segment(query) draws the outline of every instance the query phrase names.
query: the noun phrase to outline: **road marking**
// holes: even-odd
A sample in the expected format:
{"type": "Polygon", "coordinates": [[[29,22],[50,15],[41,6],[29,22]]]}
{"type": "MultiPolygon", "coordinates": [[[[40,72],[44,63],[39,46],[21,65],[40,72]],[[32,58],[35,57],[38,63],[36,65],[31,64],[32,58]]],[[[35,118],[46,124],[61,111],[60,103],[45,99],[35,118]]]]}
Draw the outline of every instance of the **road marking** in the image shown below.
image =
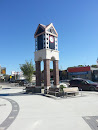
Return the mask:
{"type": "Polygon", "coordinates": [[[0,127],[0,130],[3,130],[7,127],[0,127]]]}
{"type": "Polygon", "coordinates": [[[19,111],[17,110],[12,110],[15,111],[19,111]]]}
{"type": "Polygon", "coordinates": [[[84,117],[89,120],[90,120],[90,117],[84,117]]]}
{"type": "Polygon", "coordinates": [[[90,126],[91,130],[98,130],[98,116],[90,116],[86,117],[83,117],[83,118],[89,126],[90,126]]]}
{"type": "Polygon", "coordinates": [[[14,107],[17,107],[17,105],[14,105],[14,107]]]}
{"type": "Polygon", "coordinates": [[[8,98],[1,97],[1,98],[6,100],[10,102],[12,106],[12,109],[9,115],[0,125],[0,130],[6,130],[13,122],[16,118],[19,112],[19,106],[17,102],[8,98]]]}
{"type": "Polygon", "coordinates": [[[11,102],[14,103],[16,102],[11,102]]]}
{"type": "Polygon", "coordinates": [[[98,120],[96,120],[97,121],[98,123],[98,120]]]}
{"type": "Polygon", "coordinates": [[[9,100],[7,101],[11,101],[13,100],[9,100]]]}
{"type": "Polygon", "coordinates": [[[15,117],[9,117],[9,119],[13,119],[15,117]]]}

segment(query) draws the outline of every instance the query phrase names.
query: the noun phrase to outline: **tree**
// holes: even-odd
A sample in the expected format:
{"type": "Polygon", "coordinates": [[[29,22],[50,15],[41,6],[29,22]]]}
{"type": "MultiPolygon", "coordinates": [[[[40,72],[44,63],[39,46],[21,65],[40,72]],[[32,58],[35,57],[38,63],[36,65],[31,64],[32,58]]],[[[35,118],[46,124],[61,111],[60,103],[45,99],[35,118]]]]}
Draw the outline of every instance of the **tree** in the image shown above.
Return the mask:
{"type": "Polygon", "coordinates": [[[96,65],[91,65],[91,67],[96,68],[98,68],[98,66],[96,65]]]}
{"type": "Polygon", "coordinates": [[[53,69],[50,69],[50,72],[53,72],[53,69]]]}
{"type": "Polygon", "coordinates": [[[32,62],[32,59],[30,62],[26,61],[25,64],[20,65],[20,68],[24,75],[24,77],[25,75],[27,79],[30,83],[32,79],[32,76],[34,72],[35,69],[33,68],[35,68],[32,62]]]}
{"type": "Polygon", "coordinates": [[[77,65],[79,66],[67,67],[70,68],[81,67],[85,67],[90,65],[77,65]]]}
{"type": "Polygon", "coordinates": [[[83,65],[78,65],[78,67],[86,67],[83,65]]]}
{"type": "Polygon", "coordinates": [[[61,76],[62,74],[62,79],[65,79],[66,77],[66,72],[64,71],[63,70],[61,76]]]}
{"type": "Polygon", "coordinates": [[[3,75],[6,82],[7,81],[10,79],[10,75],[6,74],[3,75]]]}

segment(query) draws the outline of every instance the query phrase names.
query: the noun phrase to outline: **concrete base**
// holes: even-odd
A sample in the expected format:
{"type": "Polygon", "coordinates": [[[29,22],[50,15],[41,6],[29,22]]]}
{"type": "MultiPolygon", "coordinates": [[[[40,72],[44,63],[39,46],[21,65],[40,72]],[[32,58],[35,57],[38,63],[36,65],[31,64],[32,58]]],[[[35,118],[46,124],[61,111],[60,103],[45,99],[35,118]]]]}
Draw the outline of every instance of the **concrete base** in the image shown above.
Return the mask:
{"type": "Polygon", "coordinates": [[[41,86],[37,86],[34,88],[41,88],[41,86]]]}
{"type": "Polygon", "coordinates": [[[48,89],[52,86],[44,86],[44,89],[48,89]]]}
{"type": "Polygon", "coordinates": [[[51,88],[59,88],[59,85],[55,85],[51,88]]]}
{"type": "Polygon", "coordinates": [[[34,93],[41,93],[41,87],[27,87],[26,90],[27,93],[31,93],[29,92],[34,93]]]}
{"type": "Polygon", "coordinates": [[[41,93],[41,88],[35,88],[35,93],[41,93]]]}

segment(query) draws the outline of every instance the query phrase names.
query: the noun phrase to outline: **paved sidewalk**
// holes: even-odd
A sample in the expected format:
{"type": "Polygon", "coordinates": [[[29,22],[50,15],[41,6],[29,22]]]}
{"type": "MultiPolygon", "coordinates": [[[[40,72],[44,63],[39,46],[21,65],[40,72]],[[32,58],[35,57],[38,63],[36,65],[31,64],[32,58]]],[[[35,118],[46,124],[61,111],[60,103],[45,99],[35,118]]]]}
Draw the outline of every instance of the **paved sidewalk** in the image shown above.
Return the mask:
{"type": "MultiPolygon", "coordinates": [[[[5,130],[8,129],[9,126],[13,123],[14,120],[15,120],[15,118],[16,118],[19,112],[19,106],[18,103],[11,99],[2,97],[2,99],[5,99],[6,101],[9,101],[12,106],[12,108],[11,111],[9,115],[5,117],[4,121],[0,124],[0,128],[2,130],[2,129],[5,130]]],[[[8,106],[8,105],[7,105],[8,106]]],[[[9,107],[8,107],[9,108],[9,107]]],[[[3,116],[2,116],[3,117],[3,116]]]]}
{"type": "MultiPolygon", "coordinates": [[[[24,91],[23,90],[22,88],[16,89],[10,88],[12,89],[6,89],[0,90],[0,94],[7,93],[9,93],[9,96],[2,96],[2,97],[13,100],[15,102],[19,105],[19,112],[17,115],[17,116],[10,126],[9,125],[8,130],[55,130],[53,129],[60,130],[98,130],[96,124],[98,124],[97,119],[96,117],[95,120],[95,128],[89,125],[89,123],[87,123],[85,119],[90,120],[92,116],[93,117],[98,116],[98,92],[83,92],[82,98],[81,95],[75,97],[61,98],[50,98],[40,95],[33,95],[25,94],[21,94],[19,93],[24,91]],[[11,97],[11,93],[14,93],[13,97],[12,95],[11,97]]],[[[12,110],[12,104],[5,99],[0,98],[0,104],[7,104],[4,106],[0,107],[0,123],[1,125],[5,118],[6,119],[12,110]]],[[[3,126],[0,130],[4,130],[3,126]]]]}
{"type": "Polygon", "coordinates": [[[7,118],[5,117],[9,117],[8,116],[11,111],[12,107],[9,101],[6,100],[1,98],[0,96],[0,124],[7,118]]]}

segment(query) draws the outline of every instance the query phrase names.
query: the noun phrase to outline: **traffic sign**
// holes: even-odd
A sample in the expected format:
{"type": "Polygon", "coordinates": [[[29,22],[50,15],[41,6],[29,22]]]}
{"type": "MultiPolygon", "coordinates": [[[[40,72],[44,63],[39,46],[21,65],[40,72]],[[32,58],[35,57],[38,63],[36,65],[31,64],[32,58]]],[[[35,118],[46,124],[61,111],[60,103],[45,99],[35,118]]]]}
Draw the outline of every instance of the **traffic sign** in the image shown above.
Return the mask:
{"type": "Polygon", "coordinates": [[[10,80],[12,77],[13,76],[10,76],[10,80]]]}

